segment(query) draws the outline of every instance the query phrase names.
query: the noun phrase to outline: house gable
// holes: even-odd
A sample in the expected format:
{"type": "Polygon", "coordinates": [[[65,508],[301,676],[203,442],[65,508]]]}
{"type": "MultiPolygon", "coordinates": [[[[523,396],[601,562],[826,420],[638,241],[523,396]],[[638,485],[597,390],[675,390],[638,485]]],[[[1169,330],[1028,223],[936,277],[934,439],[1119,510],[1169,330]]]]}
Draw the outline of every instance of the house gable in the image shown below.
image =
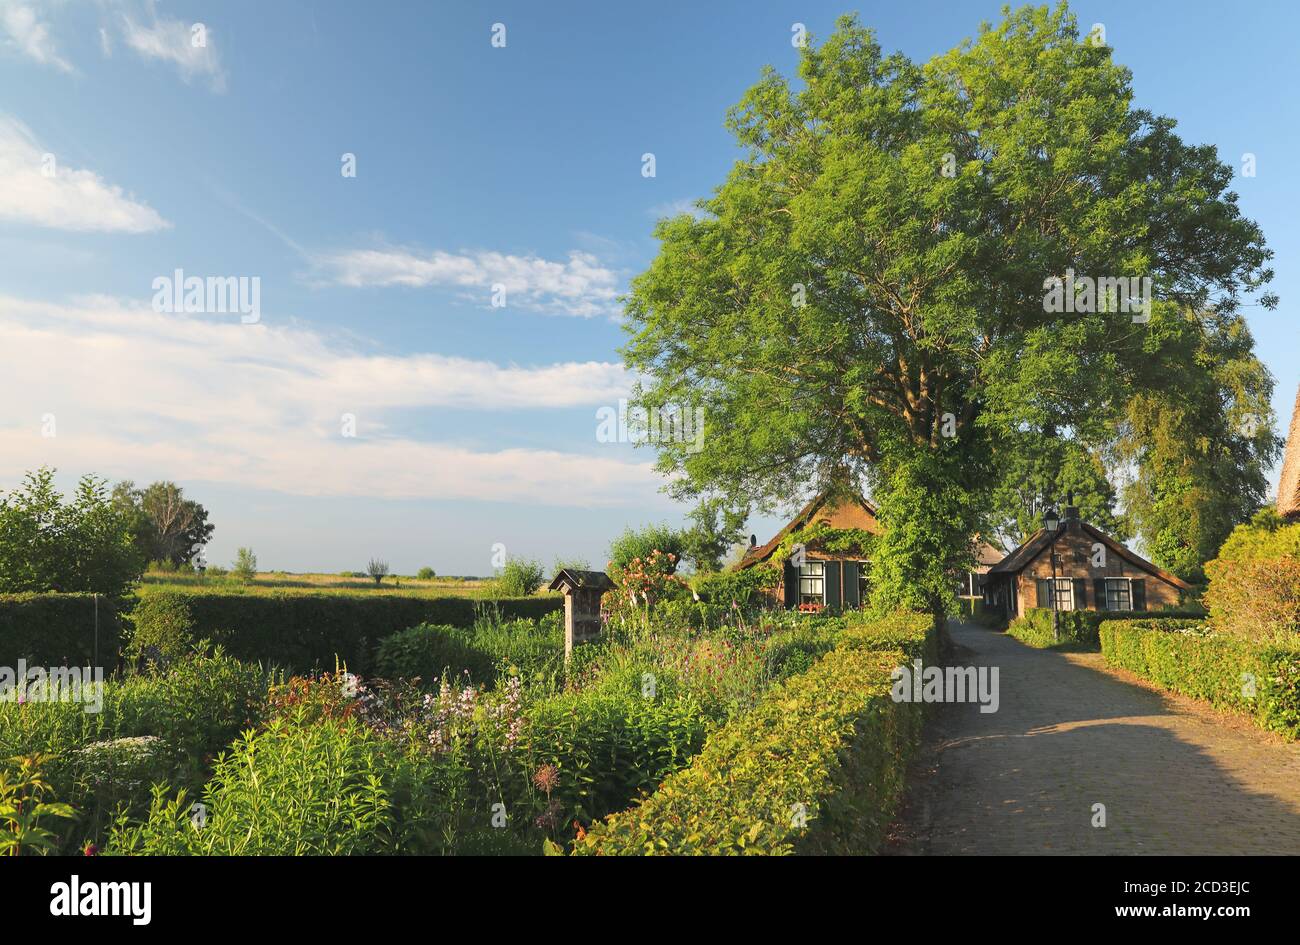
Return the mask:
{"type": "MultiPolygon", "coordinates": [[[[826,493],[822,493],[809,502],[790,522],[767,543],[750,549],[736,566],[737,570],[744,569],[768,560],[788,535],[811,524],[822,522],[835,529],[861,529],[877,535],[882,530],[877,517],[876,507],[863,497],[856,495],[832,499],[826,493]]],[[[810,554],[814,558],[824,556],[810,554]]]]}

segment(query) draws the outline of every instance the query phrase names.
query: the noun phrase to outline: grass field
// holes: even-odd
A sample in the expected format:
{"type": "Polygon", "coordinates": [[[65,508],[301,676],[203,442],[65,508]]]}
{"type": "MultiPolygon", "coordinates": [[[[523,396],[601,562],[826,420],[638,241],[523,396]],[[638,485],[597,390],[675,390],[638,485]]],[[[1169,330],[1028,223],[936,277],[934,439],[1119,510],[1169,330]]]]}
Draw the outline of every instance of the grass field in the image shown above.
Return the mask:
{"type": "Polygon", "coordinates": [[[217,591],[235,594],[267,594],[271,593],[400,595],[428,597],[459,597],[486,599],[496,596],[492,580],[487,578],[438,577],[428,581],[406,576],[387,576],[378,586],[370,577],[358,577],[336,574],[269,572],[259,572],[250,581],[242,581],[230,574],[218,576],[176,572],[149,572],[142,579],[139,590],[141,596],[162,591],[217,591]]]}

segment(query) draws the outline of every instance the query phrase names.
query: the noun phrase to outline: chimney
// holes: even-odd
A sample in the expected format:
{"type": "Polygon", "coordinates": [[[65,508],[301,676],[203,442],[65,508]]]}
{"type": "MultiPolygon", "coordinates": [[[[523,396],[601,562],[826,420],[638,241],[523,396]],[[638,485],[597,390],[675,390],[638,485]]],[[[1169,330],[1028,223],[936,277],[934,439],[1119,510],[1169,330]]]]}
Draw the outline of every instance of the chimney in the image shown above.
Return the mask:
{"type": "Polygon", "coordinates": [[[1078,531],[1080,527],[1080,519],[1079,510],[1074,501],[1073,490],[1067,491],[1067,501],[1064,510],[1064,520],[1066,529],[1072,531],[1078,531]]]}

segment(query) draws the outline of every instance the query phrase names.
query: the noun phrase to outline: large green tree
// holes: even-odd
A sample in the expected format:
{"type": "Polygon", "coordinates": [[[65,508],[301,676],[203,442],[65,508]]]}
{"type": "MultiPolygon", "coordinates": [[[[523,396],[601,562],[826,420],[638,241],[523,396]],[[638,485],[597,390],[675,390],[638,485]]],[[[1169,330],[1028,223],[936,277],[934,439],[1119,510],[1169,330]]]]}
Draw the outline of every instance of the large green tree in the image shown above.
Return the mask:
{"type": "Polygon", "coordinates": [[[131,516],[134,539],[138,548],[148,561],[165,561],[177,566],[191,561],[210,539],[214,526],[208,522],[208,512],[199,502],[185,497],[181,487],[171,481],[157,481],[143,489],[137,489],[132,481],[119,482],[113,489],[113,499],[131,516]]]}
{"type": "Polygon", "coordinates": [[[687,403],[707,412],[703,442],[660,443],[660,464],[680,497],[714,491],[763,508],[848,474],[868,479],[886,530],[872,562],[877,603],[942,608],[951,594],[949,575],[967,564],[971,535],[990,527],[990,497],[1018,435],[1036,430],[1087,443],[1106,442],[1137,392],[1175,388],[1179,377],[1149,370],[1167,348],[1206,333],[1272,277],[1262,234],[1238,212],[1229,169],[1210,147],[1185,145],[1174,133],[1174,121],[1133,107],[1129,72],[1062,7],[1018,9],[974,39],[922,65],[881,51],[872,33],[846,17],[824,44],[802,50],[798,87],[769,69],[727,118],[745,153],[698,215],[681,215],[659,223],[660,253],[629,293],[625,360],[645,378],[636,398],[648,408],[687,403]],[[1112,303],[1061,307],[1048,303],[1049,280],[1073,273],[1096,278],[1152,278],[1155,299],[1146,321],[1112,303]]]}
{"type": "Polygon", "coordinates": [[[117,599],[124,597],[143,572],[144,560],[132,542],[131,517],[111,499],[105,481],[91,476],[82,477],[74,495],[67,501],[54,485],[53,469],[43,468],[27,474],[19,487],[0,496],[0,593],[43,592],[95,592],[117,599]]]}

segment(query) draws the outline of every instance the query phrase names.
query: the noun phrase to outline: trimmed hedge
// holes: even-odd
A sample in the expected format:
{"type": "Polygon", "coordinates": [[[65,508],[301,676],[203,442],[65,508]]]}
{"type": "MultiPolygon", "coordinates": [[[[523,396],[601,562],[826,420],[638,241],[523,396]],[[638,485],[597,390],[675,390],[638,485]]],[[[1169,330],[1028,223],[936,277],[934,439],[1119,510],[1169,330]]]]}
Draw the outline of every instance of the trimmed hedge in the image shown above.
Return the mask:
{"type": "Polygon", "coordinates": [[[375,662],[376,674],[390,679],[418,677],[427,684],[437,683],[445,673],[455,677],[467,674],[473,682],[490,684],[496,680],[498,668],[504,666],[530,681],[562,668],[564,652],[563,625],[558,621],[543,621],[541,625],[527,620],[518,620],[487,628],[469,630],[445,625],[422,624],[391,635],[380,642],[375,662]]]}
{"type": "Polygon", "coordinates": [[[904,614],[846,629],[838,646],[803,674],[789,678],[768,692],[756,707],[713,733],[690,765],[667,778],[657,792],[639,804],[596,825],[574,846],[575,855],[701,854],[873,853],[879,846],[902,793],[906,766],[919,741],[924,708],[920,703],[895,703],[890,695],[892,671],[914,656],[935,658],[938,636],[929,616],[904,614]]]}
{"type": "Polygon", "coordinates": [[[1191,611],[1153,613],[1148,611],[1059,611],[1060,639],[1054,639],[1052,627],[1052,611],[1047,608],[1028,608],[1021,616],[1010,622],[1006,629],[1007,634],[1027,644],[1038,648],[1077,647],[1097,650],[1100,645],[1098,629],[1104,621],[1146,621],[1154,618],[1169,619],[1204,620],[1204,614],[1191,611]]]}
{"type": "Polygon", "coordinates": [[[1209,701],[1217,707],[1252,715],[1259,726],[1293,739],[1300,738],[1300,647],[1291,648],[1272,644],[1261,644],[1220,633],[1212,633],[1202,621],[1158,619],[1138,622],[1104,622],[1100,628],[1101,651],[1110,665],[1126,669],[1173,691],[1209,701]],[[1253,676],[1254,692],[1251,696],[1247,683],[1253,676]]]}
{"type": "MultiPolygon", "coordinates": [[[[84,666],[94,664],[96,645],[95,617],[96,601],[93,594],[42,594],[0,595],[0,665],[15,666],[19,658],[34,666],[84,666]]],[[[112,601],[101,594],[98,599],[99,628],[98,635],[98,664],[107,674],[116,668],[122,640],[121,624],[112,601]]]]}
{"type": "Polygon", "coordinates": [[[168,655],[206,638],[239,660],[270,662],[300,673],[335,667],[336,658],[352,671],[368,675],[374,668],[377,647],[387,636],[420,624],[437,624],[465,628],[473,625],[477,609],[497,607],[503,619],[538,618],[563,608],[562,597],[511,598],[488,602],[456,597],[306,595],[302,594],[236,595],[217,593],[164,592],[146,595],[134,609],[135,629],[130,650],[137,655],[153,647],[168,655]]]}

